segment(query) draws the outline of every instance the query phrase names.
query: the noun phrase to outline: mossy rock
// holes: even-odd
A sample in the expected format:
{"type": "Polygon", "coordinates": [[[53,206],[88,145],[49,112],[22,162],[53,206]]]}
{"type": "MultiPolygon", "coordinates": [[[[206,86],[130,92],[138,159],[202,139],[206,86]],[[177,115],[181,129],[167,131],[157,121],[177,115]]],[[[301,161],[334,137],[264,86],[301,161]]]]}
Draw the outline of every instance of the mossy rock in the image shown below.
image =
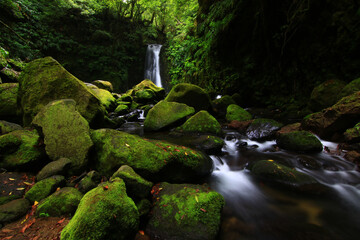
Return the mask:
{"type": "Polygon", "coordinates": [[[31,206],[28,200],[24,199],[17,199],[0,206],[0,223],[4,223],[11,222],[20,218],[26,214],[31,206]]]}
{"type": "Polygon", "coordinates": [[[206,176],[211,172],[212,166],[211,160],[203,154],[187,147],[170,144],[160,141],[152,141],[143,139],[137,136],[133,135],[127,133],[109,129],[102,129],[93,131],[91,135],[95,145],[95,151],[96,155],[95,164],[96,169],[103,175],[110,176],[122,165],[127,165],[133,168],[141,176],[151,181],[169,181],[176,182],[185,181],[190,182],[200,177],[206,176]]]}
{"type": "Polygon", "coordinates": [[[131,105],[131,103],[133,100],[132,96],[128,94],[123,94],[119,99],[120,101],[129,102],[131,105]]]}
{"type": "Polygon", "coordinates": [[[100,88],[95,85],[91,83],[88,83],[84,82],[84,83],[88,88],[92,90],[93,89],[98,89],[100,88]]]}
{"type": "Polygon", "coordinates": [[[94,171],[90,171],[84,178],[83,177],[79,183],[78,188],[82,193],[86,193],[96,187],[97,187],[100,182],[102,177],[101,176],[99,173],[93,170],[94,171]]]}
{"type": "Polygon", "coordinates": [[[17,100],[19,84],[17,83],[2,83],[4,84],[0,84],[0,119],[10,119],[17,118],[18,114],[17,109],[17,100]]]}
{"type": "Polygon", "coordinates": [[[212,101],[212,105],[216,113],[220,115],[221,116],[225,116],[227,112],[227,109],[229,105],[236,104],[236,103],[232,97],[228,95],[225,95],[220,98],[212,101]]]}
{"type": "Polygon", "coordinates": [[[10,65],[12,68],[13,69],[16,71],[21,71],[25,68],[26,64],[19,59],[11,59],[13,58],[7,60],[10,65]]]}
{"type": "Polygon", "coordinates": [[[23,116],[23,122],[25,126],[29,125],[38,112],[51,101],[61,99],[74,99],[76,103],[77,109],[82,116],[89,122],[91,126],[97,126],[101,125],[105,112],[105,110],[100,101],[86,85],[63,68],[57,61],[50,57],[46,57],[29,62],[22,72],[19,79],[20,84],[19,89],[19,96],[18,100],[23,116]]]}
{"type": "Polygon", "coordinates": [[[156,98],[156,100],[161,100],[163,99],[165,95],[165,91],[164,88],[159,87],[154,84],[151,80],[147,79],[144,80],[135,86],[126,93],[126,95],[132,96],[136,96],[136,93],[140,91],[149,90],[150,90],[155,94],[156,98]]]}
{"type": "Polygon", "coordinates": [[[231,104],[227,107],[226,114],[226,120],[229,122],[236,120],[237,121],[247,121],[252,119],[252,115],[248,112],[239,106],[235,104],[231,104]]]}
{"type": "Polygon", "coordinates": [[[186,117],[191,115],[195,113],[194,107],[190,107],[185,104],[174,102],[161,101],[153,107],[148,113],[146,118],[144,122],[144,130],[149,131],[157,131],[167,129],[183,123],[186,117]]]}
{"type": "Polygon", "coordinates": [[[279,147],[284,149],[287,150],[298,152],[303,152],[307,153],[316,152],[321,152],[323,148],[322,144],[318,138],[309,132],[305,131],[295,131],[293,132],[280,134],[276,142],[279,147]]]}
{"type": "Polygon", "coordinates": [[[0,135],[6,134],[17,130],[23,130],[23,128],[19,125],[15,123],[8,122],[6,121],[0,120],[0,135]]]}
{"type": "Polygon", "coordinates": [[[0,196],[0,206],[12,201],[18,199],[22,197],[18,195],[6,195],[4,196],[0,196]]]}
{"type": "Polygon", "coordinates": [[[154,205],[149,222],[146,228],[146,233],[155,239],[155,236],[161,239],[171,239],[204,240],[215,239],[219,230],[221,221],[221,212],[225,203],[223,197],[218,193],[209,189],[206,185],[173,184],[162,183],[153,188],[154,194],[153,193],[154,205]]]}
{"type": "Polygon", "coordinates": [[[6,58],[5,53],[4,55],[1,47],[0,48],[1,48],[0,51],[0,70],[6,67],[7,67],[8,64],[6,58]]]}
{"type": "Polygon", "coordinates": [[[74,214],[83,196],[84,195],[75,188],[69,187],[64,187],[54,193],[41,201],[38,206],[36,212],[36,216],[40,216],[44,215],[53,217],[70,216],[74,214]]]}
{"type": "Polygon", "coordinates": [[[100,101],[103,106],[108,110],[112,110],[115,106],[116,104],[116,100],[113,95],[109,91],[102,89],[98,88],[100,89],[93,89],[91,90],[94,94],[100,101]]]}
{"type": "Polygon", "coordinates": [[[4,168],[8,170],[24,170],[30,167],[35,170],[40,163],[44,160],[44,153],[43,149],[39,145],[40,137],[36,130],[17,130],[0,136],[0,151],[1,153],[0,168],[4,168]]]}
{"type": "Polygon", "coordinates": [[[52,162],[51,162],[44,166],[36,176],[37,181],[44,180],[42,179],[48,178],[55,175],[66,175],[67,172],[70,168],[72,164],[72,161],[69,159],[65,158],[61,158],[57,160],[52,162]]]}
{"type": "Polygon", "coordinates": [[[125,184],[121,179],[117,179],[113,182],[107,182],[96,188],[90,191],[82,198],[74,216],[62,231],[61,236],[61,240],[85,240],[89,239],[94,240],[124,240],[133,239],[139,227],[139,214],[135,204],[132,199],[127,196],[126,191],[125,184]]]}
{"type": "Polygon", "coordinates": [[[129,111],[129,106],[127,105],[118,105],[114,112],[120,115],[124,115],[128,113],[129,111]]]}
{"type": "Polygon", "coordinates": [[[327,107],[329,107],[336,103],[341,97],[340,98],[339,92],[345,87],[346,83],[342,81],[336,79],[332,79],[325,82],[319,85],[314,88],[311,94],[309,105],[310,109],[314,111],[319,111],[327,107]]]}
{"type": "Polygon", "coordinates": [[[93,84],[99,88],[106,90],[110,92],[113,92],[113,86],[111,82],[102,80],[96,80],[91,83],[93,84]]]}
{"type": "Polygon", "coordinates": [[[65,182],[65,178],[62,176],[58,175],[48,178],[44,179],[38,182],[34,185],[32,187],[27,193],[26,191],[25,198],[27,199],[32,203],[36,202],[35,201],[39,202],[54,192],[57,188],[58,187],[62,186],[65,182]]]}
{"type": "Polygon", "coordinates": [[[196,85],[185,83],[182,83],[175,85],[171,90],[165,99],[165,101],[170,102],[175,102],[182,103],[194,108],[196,111],[207,110],[211,107],[211,103],[209,95],[205,92],[205,90],[196,85]]]}
{"type": "MultiPolygon", "coordinates": [[[[359,122],[352,128],[347,129],[344,134],[345,140],[348,142],[358,142],[360,139],[360,122],[359,122]]],[[[0,123],[1,125],[1,121],[0,123]]]]}
{"type": "Polygon", "coordinates": [[[6,82],[16,82],[14,83],[18,82],[19,77],[20,73],[11,68],[3,68],[0,72],[2,76],[6,82]]]}
{"type": "Polygon", "coordinates": [[[255,163],[251,168],[251,173],[256,176],[264,180],[263,183],[277,183],[284,186],[300,190],[304,190],[312,185],[318,185],[319,183],[312,177],[281,164],[277,163],[272,160],[262,160],[255,163]]]}
{"type": "Polygon", "coordinates": [[[193,116],[188,119],[183,125],[177,128],[179,131],[187,133],[195,132],[198,133],[206,133],[218,135],[221,133],[221,126],[219,122],[211,115],[207,112],[207,111],[203,110],[197,113],[193,116]]]}
{"type": "MultiPolygon", "coordinates": [[[[354,94],[356,92],[360,91],[360,78],[357,78],[349,83],[344,87],[342,89],[339,95],[339,99],[340,99],[347,96],[354,94]]],[[[339,90],[340,92],[340,89],[339,90]]]]}
{"type": "Polygon", "coordinates": [[[152,203],[147,199],[142,199],[136,203],[136,206],[139,212],[139,216],[142,217],[146,217],[151,210],[152,206],[152,203]]]}
{"type": "Polygon", "coordinates": [[[247,129],[246,132],[247,137],[252,140],[257,140],[259,141],[271,139],[275,135],[276,131],[277,131],[283,127],[283,124],[280,123],[272,119],[259,118],[254,120],[247,129]]]}
{"type": "Polygon", "coordinates": [[[134,199],[135,198],[141,199],[146,197],[151,194],[150,193],[153,183],[143,178],[134,171],[130,166],[124,165],[123,165],[112,175],[112,179],[119,178],[123,179],[125,183],[127,191],[127,194],[134,199]]]}
{"type": "Polygon", "coordinates": [[[52,160],[57,160],[64,157],[72,160],[71,173],[75,173],[84,169],[88,162],[88,153],[93,145],[90,135],[90,128],[88,122],[76,110],[76,105],[75,100],[67,99],[65,100],[58,100],[51,102],[47,105],[37,114],[32,123],[32,124],[41,129],[44,136],[44,142],[46,146],[45,148],[48,155],[52,160]]]}
{"type": "Polygon", "coordinates": [[[135,94],[136,99],[135,97],[136,102],[146,104],[148,104],[156,102],[156,95],[152,90],[148,89],[144,89],[144,90],[137,91],[135,94]]]}
{"type": "Polygon", "coordinates": [[[120,98],[116,100],[116,104],[119,105],[125,105],[129,107],[132,105],[132,101],[125,101],[120,98]]]}

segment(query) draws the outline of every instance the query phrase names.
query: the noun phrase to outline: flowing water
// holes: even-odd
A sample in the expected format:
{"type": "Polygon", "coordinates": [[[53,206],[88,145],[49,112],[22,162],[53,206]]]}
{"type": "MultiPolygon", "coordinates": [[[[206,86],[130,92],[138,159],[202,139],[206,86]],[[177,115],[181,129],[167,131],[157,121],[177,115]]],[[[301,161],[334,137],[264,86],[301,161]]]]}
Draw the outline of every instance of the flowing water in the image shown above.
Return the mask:
{"type": "Polygon", "coordinates": [[[162,85],[160,73],[160,53],[162,46],[163,45],[155,44],[150,44],[147,49],[146,56],[146,57],[144,79],[149,79],[153,82],[159,87],[162,87],[162,85]]]}

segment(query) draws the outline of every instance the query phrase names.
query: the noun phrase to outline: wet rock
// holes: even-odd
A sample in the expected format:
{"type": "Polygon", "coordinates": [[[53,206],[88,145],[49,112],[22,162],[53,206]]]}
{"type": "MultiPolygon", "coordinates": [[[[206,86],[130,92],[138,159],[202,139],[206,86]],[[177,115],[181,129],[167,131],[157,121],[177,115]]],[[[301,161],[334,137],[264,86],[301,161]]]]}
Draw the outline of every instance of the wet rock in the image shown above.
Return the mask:
{"type": "Polygon", "coordinates": [[[25,195],[25,198],[29,200],[32,203],[36,201],[40,202],[40,201],[48,196],[55,191],[58,187],[62,186],[65,182],[65,178],[62,176],[56,175],[58,176],[53,176],[49,178],[47,178],[38,182],[34,185],[32,187],[25,195]]]}
{"type": "Polygon", "coordinates": [[[3,205],[14,200],[21,198],[21,196],[17,195],[8,195],[4,196],[0,196],[0,205],[3,205]]]}
{"type": "Polygon", "coordinates": [[[315,152],[320,152],[324,149],[319,139],[315,136],[309,132],[305,131],[296,131],[294,132],[280,134],[276,141],[278,146],[283,149],[298,152],[304,152],[308,153],[315,152]]]}
{"type": "Polygon", "coordinates": [[[297,158],[297,159],[302,165],[303,166],[308,169],[315,170],[320,170],[322,166],[318,161],[310,157],[305,155],[302,155],[297,158]]]}
{"type": "Polygon", "coordinates": [[[313,111],[319,111],[325,108],[329,107],[333,105],[341,98],[339,95],[340,91],[345,87],[346,83],[342,81],[336,79],[333,79],[326,81],[323,83],[314,88],[311,94],[309,105],[310,109],[313,111]]]}
{"type": "Polygon", "coordinates": [[[41,201],[38,206],[36,211],[36,215],[40,217],[44,215],[46,216],[57,217],[69,215],[73,215],[74,214],[83,195],[83,194],[75,188],[65,187],[54,193],[41,201]]]}
{"type": "Polygon", "coordinates": [[[81,200],[77,210],[74,216],[66,226],[61,233],[61,239],[64,240],[74,239],[78,240],[93,239],[120,240],[124,240],[133,239],[138,229],[139,223],[139,214],[135,204],[132,199],[127,196],[126,191],[125,184],[121,179],[117,178],[114,182],[107,182],[88,192],[81,200]]]}
{"type": "Polygon", "coordinates": [[[27,199],[17,199],[0,206],[0,223],[4,223],[11,222],[20,218],[26,214],[29,209],[31,205],[27,199]]]}
{"type": "Polygon", "coordinates": [[[227,107],[226,119],[229,123],[230,122],[234,120],[239,121],[247,121],[252,119],[252,115],[245,110],[239,106],[235,104],[232,104],[227,107]]]}
{"type": "Polygon", "coordinates": [[[184,124],[176,129],[177,130],[186,133],[206,133],[218,135],[221,133],[221,126],[219,122],[211,115],[207,112],[207,111],[203,110],[197,113],[193,116],[188,119],[184,124]]]}
{"type": "Polygon", "coordinates": [[[357,151],[350,151],[345,154],[344,158],[351,162],[355,163],[359,168],[360,166],[360,153],[357,151]]]}
{"type": "Polygon", "coordinates": [[[1,120],[0,121],[0,135],[6,134],[17,130],[23,130],[23,129],[20,125],[13,123],[1,120]]]}
{"type": "Polygon", "coordinates": [[[221,211],[224,205],[224,198],[218,193],[209,189],[206,185],[175,184],[161,183],[153,188],[153,193],[154,205],[150,219],[145,232],[154,238],[155,236],[161,239],[187,239],[202,240],[215,239],[220,227],[220,223],[221,211]]]}
{"type": "Polygon", "coordinates": [[[246,132],[246,130],[250,125],[253,121],[254,120],[244,121],[240,121],[234,120],[232,121],[228,124],[228,126],[229,128],[234,129],[240,132],[246,132]]]}
{"type": "Polygon", "coordinates": [[[86,166],[88,162],[88,153],[93,144],[90,135],[90,128],[88,122],[76,110],[76,104],[74,100],[66,99],[68,100],[59,100],[51,102],[40,111],[33,120],[32,124],[41,129],[44,136],[45,149],[48,156],[53,160],[57,160],[64,157],[70,159],[72,163],[70,174],[76,173],[82,171],[86,166]]]}
{"type": "Polygon", "coordinates": [[[0,119],[10,120],[14,120],[18,119],[17,104],[17,97],[19,85],[18,83],[2,83],[4,84],[0,84],[0,119]]]}
{"type": "Polygon", "coordinates": [[[274,120],[270,119],[259,118],[254,120],[247,129],[246,132],[247,137],[252,140],[256,140],[259,141],[271,139],[275,134],[283,125],[280,123],[274,120]]]}
{"type": "Polygon", "coordinates": [[[358,123],[352,128],[346,130],[344,134],[344,135],[346,142],[359,142],[360,138],[360,122],[358,123]]]}
{"type": "Polygon", "coordinates": [[[60,159],[49,163],[41,169],[39,173],[36,176],[37,181],[44,180],[42,179],[48,178],[55,175],[66,175],[67,172],[70,168],[72,163],[71,160],[70,160],[66,158],[60,158],[60,159]]]}
{"type": "Polygon", "coordinates": [[[194,108],[181,103],[173,102],[161,101],[153,107],[149,112],[144,122],[144,129],[147,131],[157,131],[169,128],[174,126],[179,125],[184,122],[186,117],[195,113],[194,108]]]}
{"type": "Polygon", "coordinates": [[[294,124],[290,124],[283,127],[278,131],[277,131],[276,135],[278,136],[285,133],[288,133],[296,131],[300,131],[301,127],[301,123],[292,123],[294,124]]]}
{"type": "Polygon", "coordinates": [[[110,92],[113,92],[113,86],[111,82],[102,80],[96,80],[92,82],[92,84],[98,87],[98,88],[106,90],[110,92]]]}
{"type": "Polygon", "coordinates": [[[150,195],[150,192],[153,185],[153,183],[146,180],[139,175],[130,167],[126,165],[122,165],[112,176],[111,179],[120,178],[125,182],[127,193],[130,197],[140,199],[145,198],[150,195]]]}
{"type": "Polygon", "coordinates": [[[82,193],[86,193],[94,188],[98,186],[98,185],[101,181],[101,175],[95,171],[90,171],[84,178],[83,177],[79,183],[78,188],[82,193]]]}
{"type": "Polygon", "coordinates": [[[185,83],[181,83],[176,85],[171,89],[171,90],[165,99],[165,101],[169,102],[173,102],[182,103],[194,108],[196,112],[197,111],[203,110],[207,110],[211,107],[211,103],[209,95],[205,92],[205,90],[201,88],[196,85],[185,83]]]}

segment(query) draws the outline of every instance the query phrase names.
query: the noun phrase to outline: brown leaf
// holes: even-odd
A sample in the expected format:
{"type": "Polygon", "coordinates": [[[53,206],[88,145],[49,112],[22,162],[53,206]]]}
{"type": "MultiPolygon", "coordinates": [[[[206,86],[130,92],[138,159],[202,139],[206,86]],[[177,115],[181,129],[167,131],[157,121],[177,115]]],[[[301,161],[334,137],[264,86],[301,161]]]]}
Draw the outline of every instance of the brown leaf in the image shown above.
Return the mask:
{"type": "Polygon", "coordinates": [[[15,230],[9,229],[2,229],[1,232],[8,233],[12,232],[15,230]]]}
{"type": "Polygon", "coordinates": [[[58,224],[62,224],[64,222],[65,218],[64,218],[60,220],[56,223],[58,224]]]}
{"type": "Polygon", "coordinates": [[[29,227],[35,223],[36,219],[34,219],[36,218],[32,219],[21,229],[20,233],[24,233],[29,227]]]}
{"type": "Polygon", "coordinates": [[[9,236],[2,239],[3,240],[7,240],[13,238],[15,236],[9,236]]]}

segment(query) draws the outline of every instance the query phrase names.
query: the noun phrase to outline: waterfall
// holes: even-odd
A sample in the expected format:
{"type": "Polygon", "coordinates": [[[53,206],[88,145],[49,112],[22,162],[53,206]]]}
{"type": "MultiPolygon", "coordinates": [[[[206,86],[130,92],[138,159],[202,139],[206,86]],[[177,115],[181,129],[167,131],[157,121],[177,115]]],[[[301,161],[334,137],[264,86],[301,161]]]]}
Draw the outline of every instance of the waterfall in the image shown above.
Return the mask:
{"type": "Polygon", "coordinates": [[[153,82],[159,87],[162,87],[160,72],[160,63],[159,58],[160,52],[162,45],[158,44],[150,44],[152,45],[148,45],[146,56],[145,69],[144,77],[145,79],[149,79],[153,82]]]}

